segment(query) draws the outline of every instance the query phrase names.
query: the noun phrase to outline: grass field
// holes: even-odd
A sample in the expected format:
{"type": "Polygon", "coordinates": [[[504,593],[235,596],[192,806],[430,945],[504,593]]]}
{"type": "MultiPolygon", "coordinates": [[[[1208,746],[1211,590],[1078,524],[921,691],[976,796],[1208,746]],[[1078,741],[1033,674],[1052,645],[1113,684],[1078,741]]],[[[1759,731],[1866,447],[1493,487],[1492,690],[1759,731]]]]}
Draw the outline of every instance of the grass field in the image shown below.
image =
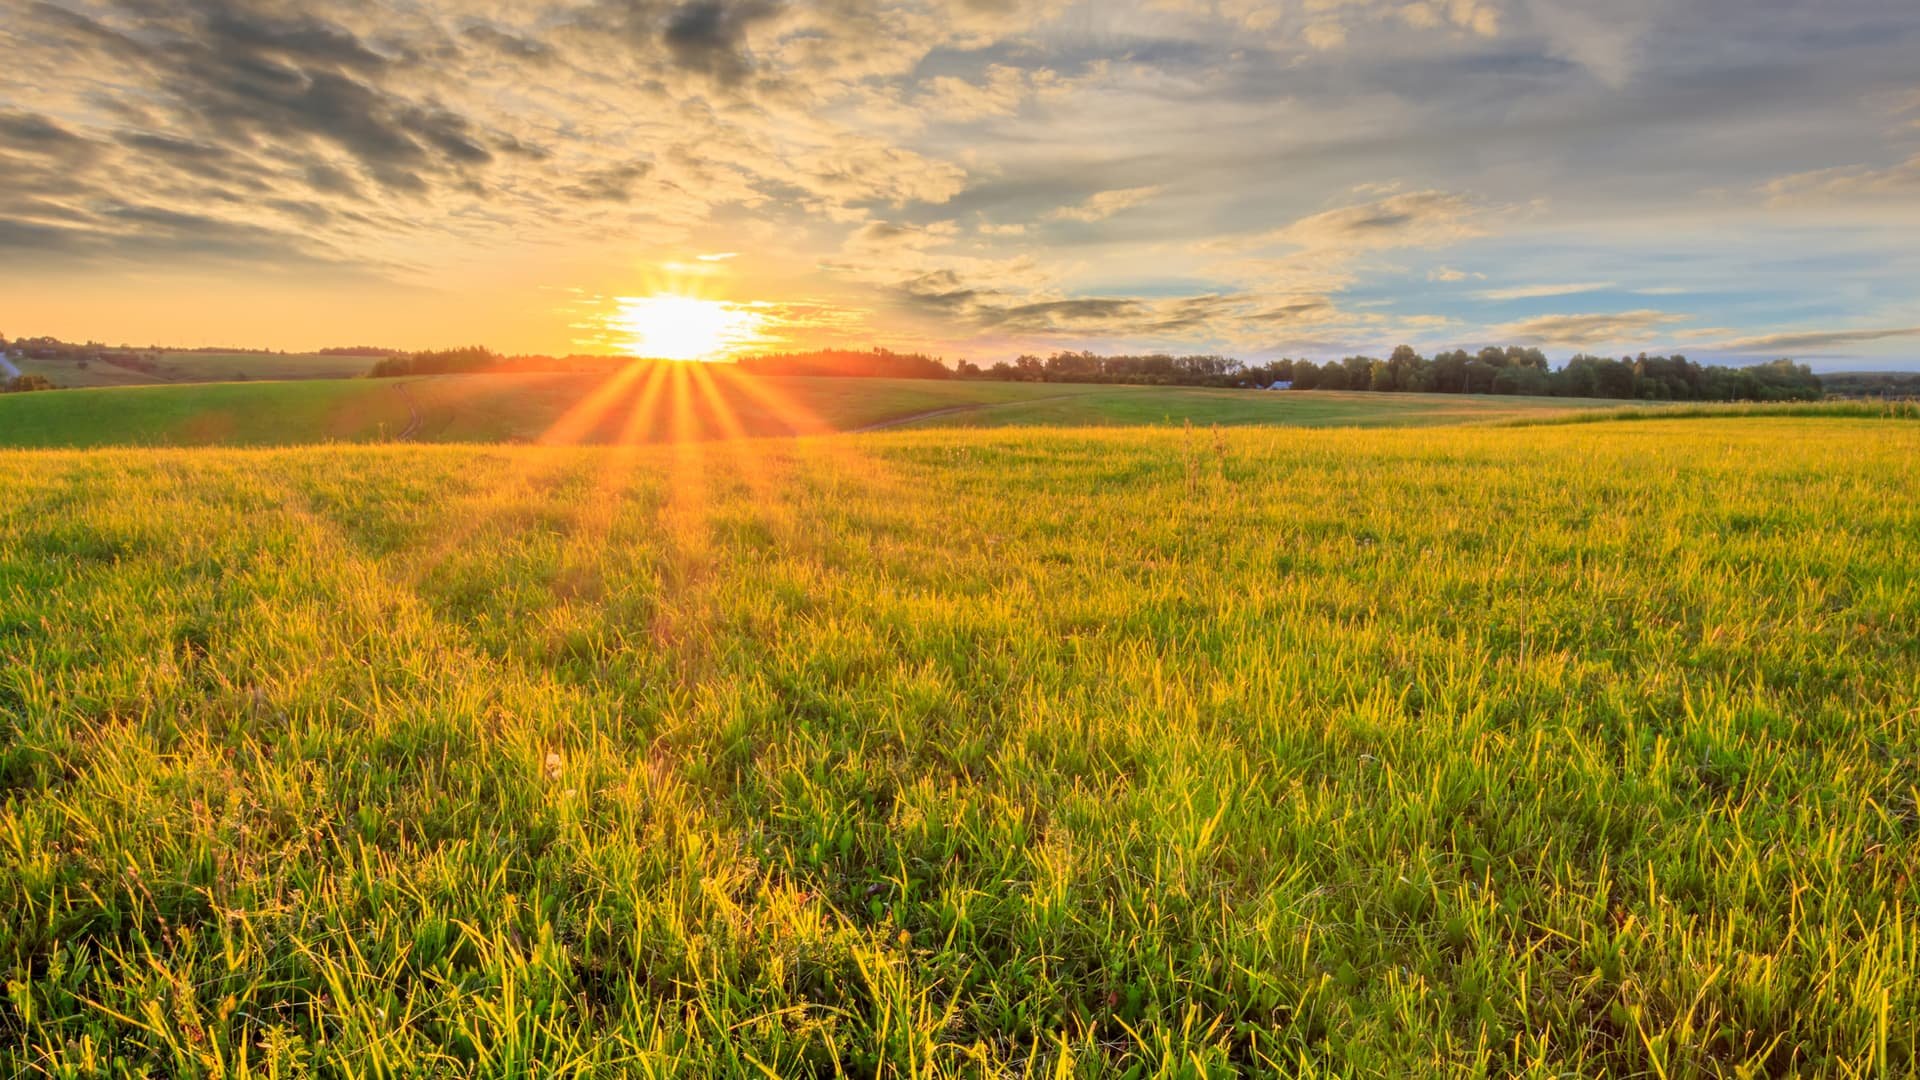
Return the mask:
{"type": "Polygon", "coordinates": [[[152,387],[0,396],[0,447],[77,447],[116,445],[288,445],[328,441],[369,442],[406,437],[427,442],[537,442],[563,432],[565,442],[641,442],[822,433],[901,423],[919,426],[1214,424],[1282,424],[1298,426],[1411,426],[1555,415],[1619,403],[1530,398],[1231,391],[1178,388],[874,379],[744,376],[725,366],[676,366],[650,374],[607,375],[583,373],[305,381],[152,387]]]}
{"type": "Polygon", "coordinates": [[[23,373],[42,374],[59,387],[78,388],[249,380],[331,379],[353,378],[365,374],[374,363],[373,358],[308,354],[211,353],[161,352],[155,371],[138,370],[103,361],[88,361],[84,366],[67,359],[16,360],[23,373]]]}
{"type": "Polygon", "coordinates": [[[1525,428],[937,431],[612,448],[406,447],[0,453],[0,968],[0,1074],[28,1076],[1231,1076],[1914,1076],[1920,1065],[1920,426],[1901,421],[1788,416],[1525,428]]]}
{"type": "Polygon", "coordinates": [[[1133,426],[1182,423],[1235,425],[1284,423],[1289,426],[1326,427],[1430,426],[1566,414],[1621,407],[1621,402],[1584,399],[1473,395],[1376,394],[1361,392],[1253,392],[1238,390],[1184,389],[1172,394],[1128,387],[1106,387],[1087,393],[1052,395],[1027,403],[932,418],[923,423],[928,426],[1133,426]]]}

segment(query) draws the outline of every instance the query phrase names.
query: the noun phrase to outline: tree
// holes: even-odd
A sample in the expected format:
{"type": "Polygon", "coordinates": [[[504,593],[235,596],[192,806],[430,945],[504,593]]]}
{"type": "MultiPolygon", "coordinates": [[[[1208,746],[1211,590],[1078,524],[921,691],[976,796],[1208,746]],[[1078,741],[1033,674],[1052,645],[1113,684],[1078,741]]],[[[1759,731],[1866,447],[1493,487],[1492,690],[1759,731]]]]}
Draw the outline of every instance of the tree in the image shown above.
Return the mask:
{"type": "Polygon", "coordinates": [[[56,389],[53,383],[43,375],[30,373],[13,377],[0,384],[0,392],[17,393],[56,389]]]}
{"type": "Polygon", "coordinates": [[[1430,381],[1429,371],[1430,363],[1410,346],[1402,344],[1395,349],[1386,363],[1389,374],[1389,389],[1400,392],[1414,392],[1426,389],[1430,381]]]}

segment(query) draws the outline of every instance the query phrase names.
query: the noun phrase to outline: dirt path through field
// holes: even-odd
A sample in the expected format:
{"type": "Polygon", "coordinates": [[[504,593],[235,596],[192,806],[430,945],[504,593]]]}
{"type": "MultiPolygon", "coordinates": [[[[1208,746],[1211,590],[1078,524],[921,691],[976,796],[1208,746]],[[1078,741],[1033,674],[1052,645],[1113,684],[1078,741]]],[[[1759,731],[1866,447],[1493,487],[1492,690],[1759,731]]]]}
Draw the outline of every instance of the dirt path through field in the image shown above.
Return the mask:
{"type": "Polygon", "coordinates": [[[418,434],[423,422],[423,416],[415,400],[404,382],[395,383],[396,388],[405,400],[410,413],[409,423],[396,437],[397,441],[408,441],[418,434]]]}

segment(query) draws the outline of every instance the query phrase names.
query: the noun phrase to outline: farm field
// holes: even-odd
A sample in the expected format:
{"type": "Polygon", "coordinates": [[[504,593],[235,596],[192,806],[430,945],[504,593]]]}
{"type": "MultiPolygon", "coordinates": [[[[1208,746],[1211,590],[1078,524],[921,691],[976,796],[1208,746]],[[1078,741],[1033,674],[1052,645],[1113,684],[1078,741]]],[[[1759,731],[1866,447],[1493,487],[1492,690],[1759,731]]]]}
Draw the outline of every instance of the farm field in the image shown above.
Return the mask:
{"type": "Polygon", "coordinates": [[[1286,423],[1289,427],[1428,426],[1516,419],[1620,408],[1631,403],[1593,399],[1478,395],[1388,394],[1337,391],[1277,392],[1183,388],[1176,396],[1163,396],[1130,387],[1097,387],[1092,393],[1052,396],[998,408],[931,418],[915,426],[1003,427],[1008,426],[1136,426],[1186,422],[1229,425],[1286,423]]]}
{"type": "Polygon", "coordinates": [[[724,365],[674,365],[609,376],[591,373],[501,374],[407,378],[208,384],[0,396],[0,447],[79,447],[113,445],[248,446],[407,439],[428,442],[642,442],[823,433],[877,426],[1240,424],[1355,426],[1444,424],[1559,414],[1578,409],[1618,407],[1621,403],[1580,399],[1232,391],[1180,388],[853,378],[745,376],[724,365]]]}
{"type": "Polygon", "coordinates": [[[1303,1075],[1904,1076],[1920,1071],[1920,426],[1905,420],[1781,415],[1539,427],[900,430],[840,437],[587,447],[400,446],[0,452],[0,968],[0,1076],[1303,1075]]]}
{"type": "Polygon", "coordinates": [[[161,352],[153,370],[143,370],[99,360],[88,361],[84,366],[67,358],[15,360],[23,373],[44,375],[58,387],[73,388],[258,380],[339,379],[363,376],[374,363],[374,358],[309,354],[161,352]]]}

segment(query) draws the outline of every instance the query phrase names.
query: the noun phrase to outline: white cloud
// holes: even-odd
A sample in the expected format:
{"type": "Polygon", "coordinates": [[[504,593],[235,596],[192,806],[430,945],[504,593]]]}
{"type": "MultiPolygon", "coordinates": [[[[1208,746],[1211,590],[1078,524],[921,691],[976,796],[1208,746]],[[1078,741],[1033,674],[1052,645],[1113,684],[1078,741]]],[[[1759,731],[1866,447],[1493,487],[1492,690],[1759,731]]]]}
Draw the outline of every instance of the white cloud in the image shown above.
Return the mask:
{"type": "Polygon", "coordinates": [[[1902,162],[1882,168],[1858,165],[1803,172],[1769,181],[1764,190],[1775,204],[1864,198],[1884,199],[1920,196],[1920,153],[1902,162]]]}
{"type": "Polygon", "coordinates": [[[1302,218],[1281,229],[1216,238],[1197,245],[1203,250],[1228,252],[1253,250],[1287,244],[1310,251],[1343,254],[1397,248],[1434,246],[1485,234],[1479,219],[1485,210],[1464,196],[1437,189],[1392,195],[1376,201],[1334,209],[1302,218]]]}
{"type": "Polygon", "coordinates": [[[1545,315],[1503,324],[1490,328],[1501,339],[1534,344],[1585,347],[1642,341],[1667,326],[1686,321],[1688,317],[1654,310],[1643,309],[1616,313],[1545,315]]]}
{"type": "Polygon", "coordinates": [[[1603,282],[1564,284],[1546,284],[1483,290],[1474,294],[1483,299],[1498,301],[1566,296],[1599,291],[1616,287],[1616,282],[1603,282]]]}
{"type": "Polygon", "coordinates": [[[1165,189],[1161,186],[1143,186],[1131,188],[1102,191],[1075,205],[1056,209],[1045,216],[1050,220],[1090,223],[1105,220],[1120,212],[1139,205],[1161,194],[1165,189]]]}

